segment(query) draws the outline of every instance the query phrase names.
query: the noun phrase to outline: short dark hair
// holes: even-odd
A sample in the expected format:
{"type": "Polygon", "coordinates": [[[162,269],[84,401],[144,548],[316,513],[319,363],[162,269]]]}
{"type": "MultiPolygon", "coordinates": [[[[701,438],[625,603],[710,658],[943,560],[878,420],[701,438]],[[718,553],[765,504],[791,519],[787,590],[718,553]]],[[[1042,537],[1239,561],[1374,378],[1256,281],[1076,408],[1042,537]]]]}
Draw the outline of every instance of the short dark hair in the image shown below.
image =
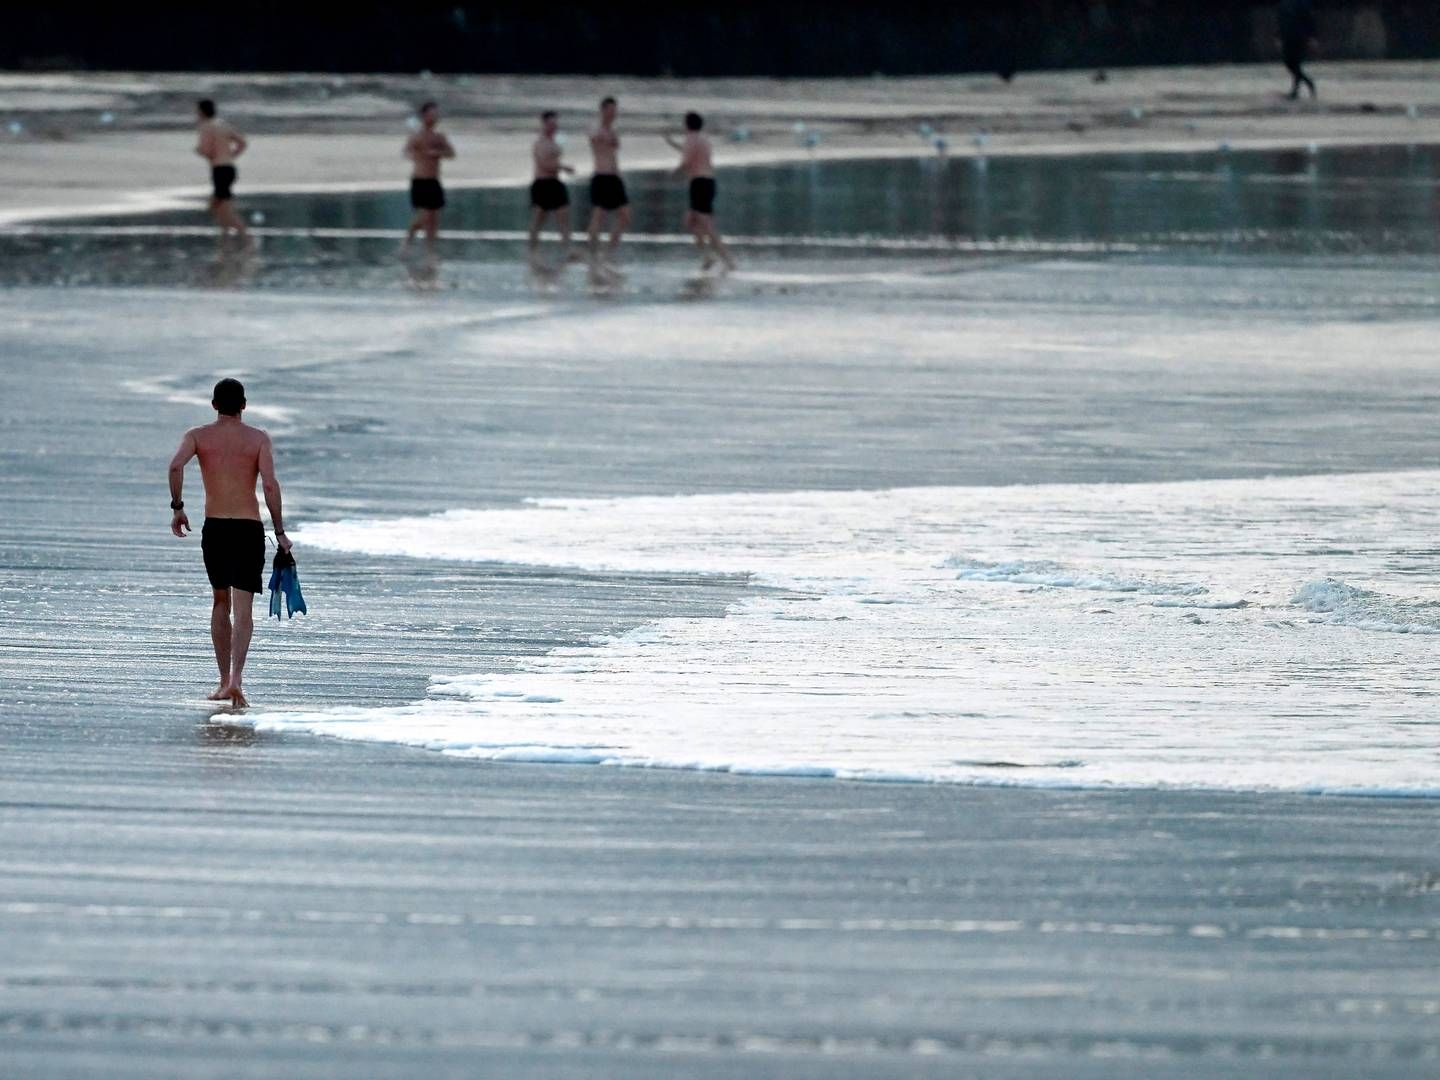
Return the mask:
{"type": "Polygon", "coordinates": [[[212,404],[216,411],[226,416],[238,416],[247,404],[243,385],[235,378],[224,378],[215,384],[212,399],[212,404]]]}
{"type": "Polygon", "coordinates": [[[702,116],[696,112],[692,111],[686,113],[684,120],[686,129],[690,131],[698,131],[702,129],[704,121],[702,116]]]}
{"type": "Polygon", "coordinates": [[[616,98],[612,96],[607,96],[601,100],[600,107],[603,108],[608,105],[616,105],[617,103],[616,98]]]}
{"type": "Polygon", "coordinates": [[[540,120],[545,121],[557,117],[558,113],[554,110],[546,110],[541,113],[540,120]]]}
{"type": "Polygon", "coordinates": [[[439,108],[436,102],[432,100],[428,100],[421,103],[417,110],[417,114],[423,114],[429,110],[439,108]]]}
{"type": "Polygon", "coordinates": [[[216,106],[213,100],[208,98],[204,98],[197,101],[197,109],[205,118],[213,118],[216,114],[216,106]]]}

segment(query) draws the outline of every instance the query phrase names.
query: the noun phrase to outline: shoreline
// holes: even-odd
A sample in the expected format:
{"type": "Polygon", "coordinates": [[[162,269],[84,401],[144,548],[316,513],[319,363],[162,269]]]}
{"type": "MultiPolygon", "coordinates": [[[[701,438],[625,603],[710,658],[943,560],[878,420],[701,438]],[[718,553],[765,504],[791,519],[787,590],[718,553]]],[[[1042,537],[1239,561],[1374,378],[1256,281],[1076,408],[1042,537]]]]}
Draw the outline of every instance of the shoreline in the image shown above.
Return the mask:
{"type": "MultiPolygon", "coordinates": [[[[1402,146],[1425,147],[1440,145],[1440,132],[1417,137],[1358,137],[1336,136],[1309,139],[1272,137],[1228,141],[1221,144],[1176,139],[1130,142],[1118,141],[1086,144],[1044,143],[979,148],[963,147],[938,155],[932,150],[861,146],[817,151],[775,148],[770,152],[747,156],[745,160],[716,165],[717,175],[733,170],[786,165],[945,158],[949,160],[1027,159],[1055,159],[1133,155],[1236,154],[1288,150],[1314,152],[1402,146]]],[[[127,191],[124,201],[0,210],[0,229],[93,216],[142,216],[189,209],[203,214],[208,192],[204,185],[127,191]]],[[[351,182],[336,180],[247,185],[236,199],[242,203],[246,195],[358,194],[408,191],[408,179],[351,182]]],[[[523,191],[534,178],[511,175],[503,178],[444,180],[446,191],[495,190],[523,191]]],[[[626,175],[669,172],[669,166],[645,159],[626,168],[626,175]]],[[[584,189],[585,177],[567,181],[567,186],[584,189]]]]}
{"type": "Polygon", "coordinates": [[[622,98],[623,165],[628,173],[669,169],[676,156],[659,138],[690,105],[710,116],[719,170],[782,164],[936,157],[931,138],[944,136],[949,159],[1051,157],[1208,152],[1440,144],[1440,62],[1319,63],[1315,68],[1324,96],[1317,102],[1283,102],[1276,92],[1278,65],[1114,70],[1099,84],[1086,71],[1023,73],[1012,86],[972,75],[830,80],[681,80],[565,76],[233,75],[86,73],[39,75],[0,72],[0,226],[84,216],[144,214],[189,208],[207,195],[202,164],[195,159],[185,109],[195,94],[209,93],[253,141],[241,163],[238,196],[404,190],[408,181],[398,155],[410,102],[420,94],[445,101],[443,123],[462,155],[447,167],[446,186],[455,190],[523,188],[529,181],[529,118],[541,102],[561,108],[573,164],[587,167],[583,130],[594,94],[613,90],[622,98]],[[177,170],[196,182],[176,185],[177,170]]]}

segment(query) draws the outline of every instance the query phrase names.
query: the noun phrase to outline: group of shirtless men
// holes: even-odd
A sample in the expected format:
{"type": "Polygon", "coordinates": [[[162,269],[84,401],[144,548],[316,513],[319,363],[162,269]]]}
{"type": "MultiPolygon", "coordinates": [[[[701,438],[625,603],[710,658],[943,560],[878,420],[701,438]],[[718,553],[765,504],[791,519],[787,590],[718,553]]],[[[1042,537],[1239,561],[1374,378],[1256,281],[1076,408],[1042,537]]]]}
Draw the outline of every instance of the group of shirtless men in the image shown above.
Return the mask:
{"type": "MultiPolygon", "coordinates": [[[[598,122],[588,135],[594,162],[589,188],[591,211],[588,229],[590,260],[595,269],[606,269],[630,221],[629,202],[619,166],[620,137],[615,128],[617,102],[612,96],[600,102],[598,122]],[[608,231],[608,247],[601,247],[601,234],[608,231]]],[[[686,114],[683,140],[666,134],[665,141],[682,156],[675,172],[688,178],[688,208],[685,221],[707,269],[719,262],[729,269],[734,263],[716,228],[713,215],[716,192],[711,147],[701,115],[692,111],[686,114]]],[[[414,213],[405,237],[406,248],[423,231],[428,249],[433,252],[439,232],[439,215],[446,201],[440,178],[441,162],[456,156],[451,142],[438,128],[440,113],[435,101],[427,101],[418,108],[418,127],[406,141],[402,152],[413,164],[409,197],[414,213]]],[[[561,236],[566,262],[571,258],[570,196],[561,175],[575,173],[574,167],[564,164],[557,112],[548,109],[540,115],[540,132],[533,145],[534,179],[530,188],[531,209],[528,242],[532,260],[538,255],[540,233],[551,217],[561,236]]],[[[208,209],[225,235],[232,233],[244,239],[247,234],[245,223],[233,207],[233,186],[237,177],[235,161],[248,145],[240,132],[217,117],[214,101],[206,99],[197,102],[199,140],[196,152],[210,162],[213,190],[208,209]]]]}

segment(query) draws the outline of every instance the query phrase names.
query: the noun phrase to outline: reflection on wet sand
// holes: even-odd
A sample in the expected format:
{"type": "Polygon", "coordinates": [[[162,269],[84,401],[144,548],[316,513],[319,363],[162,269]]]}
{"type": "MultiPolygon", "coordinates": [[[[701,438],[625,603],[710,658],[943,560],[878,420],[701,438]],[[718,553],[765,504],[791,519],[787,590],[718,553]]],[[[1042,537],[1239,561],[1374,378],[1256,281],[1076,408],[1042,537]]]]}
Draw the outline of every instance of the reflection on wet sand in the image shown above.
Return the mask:
{"type": "Polygon", "coordinates": [[[407,273],[408,285],[416,291],[427,292],[439,291],[441,284],[440,270],[441,260],[437,253],[425,253],[418,255],[402,255],[401,262],[407,273]]]}
{"type": "Polygon", "coordinates": [[[251,747],[259,741],[260,736],[252,726],[234,722],[225,711],[215,714],[196,728],[197,735],[202,745],[211,747],[224,746],[251,747]]]}
{"type": "Polygon", "coordinates": [[[227,244],[222,241],[217,250],[215,257],[204,266],[202,280],[206,287],[224,289],[248,286],[253,282],[261,261],[258,255],[258,248],[252,241],[238,245],[227,244]]]}

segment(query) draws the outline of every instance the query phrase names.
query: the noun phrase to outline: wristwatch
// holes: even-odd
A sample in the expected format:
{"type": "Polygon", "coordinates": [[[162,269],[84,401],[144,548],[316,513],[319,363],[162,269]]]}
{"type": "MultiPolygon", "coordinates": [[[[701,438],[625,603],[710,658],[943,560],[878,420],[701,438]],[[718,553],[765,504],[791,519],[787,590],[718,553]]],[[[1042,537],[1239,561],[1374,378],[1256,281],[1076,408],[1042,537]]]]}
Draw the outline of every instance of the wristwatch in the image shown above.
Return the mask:
{"type": "Polygon", "coordinates": [[[183,500],[171,500],[170,506],[173,511],[178,511],[183,510],[184,506],[183,500]]]}

